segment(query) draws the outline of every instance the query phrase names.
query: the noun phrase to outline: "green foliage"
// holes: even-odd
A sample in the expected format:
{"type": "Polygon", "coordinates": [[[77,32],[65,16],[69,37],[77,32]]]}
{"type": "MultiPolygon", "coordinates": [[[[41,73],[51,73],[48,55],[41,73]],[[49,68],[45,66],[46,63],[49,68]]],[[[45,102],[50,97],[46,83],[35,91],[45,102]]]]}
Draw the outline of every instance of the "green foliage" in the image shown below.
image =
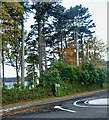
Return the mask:
{"type": "Polygon", "coordinates": [[[90,91],[104,88],[104,83],[108,82],[107,81],[107,71],[106,69],[96,68],[93,64],[85,62],[81,67],[73,66],[72,66],[68,64],[63,60],[62,59],[57,61],[52,61],[51,66],[48,73],[45,73],[45,71],[42,71],[39,80],[39,85],[35,86],[36,87],[30,89],[30,85],[31,87],[33,85],[32,80],[30,83],[28,87],[23,87],[23,89],[19,89],[17,85],[14,85],[14,88],[13,88],[9,90],[5,88],[2,92],[3,100],[3,104],[8,104],[17,102],[21,101],[36,100],[44,98],[46,98],[55,96],[59,97],[58,96],[68,95],[80,92],[90,91]],[[55,87],[55,83],[60,84],[60,87],[57,88],[57,93],[55,87]]]}
{"type": "Polygon", "coordinates": [[[95,83],[97,78],[97,74],[95,68],[93,64],[89,63],[85,62],[87,63],[83,63],[81,70],[81,78],[82,82],[85,82],[83,83],[87,85],[94,84],[95,83]]]}
{"type": "Polygon", "coordinates": [[[64,68],[65,68],[69,65],[62,59],[58,59],[60,60],[53,60],[51,63],[50,68],[51,70],[55,68],[59,70],[60,71],[64,68]]]}
{"type": "Polygon", "coordinates": [[[22,101],[36,100],[49,97],[52,96],[53,96],[53,94],[52,89],[48,86],[46,86],[46,88],[40,86],[40,87],[30,89],[26,88],[22,89],[23,90],[19,89],[14,89],[16,88],[8,89],[3,89],[2,92],[2,96],[3,100],[2,98],[2,103],[3,105],[15,103],[16,101],[16,103],[22,101]]]}
{"type": "Polygon", "coordinates": [[[99,83],[101,88],[103,89],[103,83],[107,83],[107,74],[106,69],[102,69],[98,68],[97,69],[98,76],[97,83],[99,83]]]}
{"type": "Polygon", "coordinates": [[[46,74],[43,70],[41,73],[41,77],[40,75],[39,82],[41,84],[38,84],[44,87],[48,86],[46,85],[53,86],[54,86],[54,84],[59,82],[59,76],[58,78],[59,72],[56,68],[53,69],[48,72],[48,74],[46,74]]]}
{"type": "Polygon", "coordinates": [[[20,83],[18,82],[14,84],[14,88],[18,89],[19,87],[20,89],[20,83]]]}

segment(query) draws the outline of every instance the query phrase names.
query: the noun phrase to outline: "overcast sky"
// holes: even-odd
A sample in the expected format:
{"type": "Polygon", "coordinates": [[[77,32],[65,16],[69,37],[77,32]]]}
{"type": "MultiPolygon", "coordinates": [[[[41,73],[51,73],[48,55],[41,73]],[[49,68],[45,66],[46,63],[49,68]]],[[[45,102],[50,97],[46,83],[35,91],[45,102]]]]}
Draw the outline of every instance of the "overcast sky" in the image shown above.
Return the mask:
{"type": "MultiPolygon", "coordinates": [[[[95,31],[96,31],[95,35],[96,37],[97,35],[98,39],[102,39],[106,44],[107,42],[107,0],[63,0],[63,4],[62,2],[61,4],[68,9],[69,8],[72,6],[73,7],[77,5],[83,4],[81,5],[84,7],[90,8],[89,9],[89,13],[92,15],[91,20],[92,18],[94,23],[95,21],[96,26],[95,31]]],[[[15,69],[13,67],[5,66],[5,77],[15,77],[16,75],[15,69]]],[[[28,21],[28,23],[26,26],[26,30],[27,28],[28,30],[30,25],[28,24],[33,24],[34,23],[30,18],[28,21]]]]}

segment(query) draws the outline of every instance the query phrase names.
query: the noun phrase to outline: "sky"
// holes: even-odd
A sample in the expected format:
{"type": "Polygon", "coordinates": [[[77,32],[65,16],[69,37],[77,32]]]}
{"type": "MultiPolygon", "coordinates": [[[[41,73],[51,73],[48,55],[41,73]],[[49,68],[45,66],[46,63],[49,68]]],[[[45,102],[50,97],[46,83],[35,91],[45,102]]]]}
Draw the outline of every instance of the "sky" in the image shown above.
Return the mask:
{"type": "MultiPolygon", "coordinates": [[[[87,7],[89,9],[89,13],[93,16],[90,18],[94,20],[92,21],[96,24],[96,28],[94,30],[96,31],[95,36],[99,37],[98,38],[98,39],[102,39],[104,43],[107,43],[107,0],[63,0],[63,2],[61,4],[68,9],[69,8],[72,6],[73,7],[77,5],[83,4],[82,5],[83,7],[87,7]]],[[[15,69],[12,67],[5,65],[5,77],[15,77],[16,75],[15,69]]],[[[28,19],[26,24],[25,27],[26,29],[30,30],[30,25],[34,23],[34,20],[30,19],[28,19]]]]}

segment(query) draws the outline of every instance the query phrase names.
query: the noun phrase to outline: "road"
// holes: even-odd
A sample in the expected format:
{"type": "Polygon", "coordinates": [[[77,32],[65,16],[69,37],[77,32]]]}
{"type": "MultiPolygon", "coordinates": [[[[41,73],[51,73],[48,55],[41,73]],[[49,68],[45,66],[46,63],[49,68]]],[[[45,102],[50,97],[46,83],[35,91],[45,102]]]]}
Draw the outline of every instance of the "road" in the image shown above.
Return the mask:
{"type": "Polygon", "coordinates": [[[108,110],[107,109],[108,107],[109,106],[104,103],[102,103],[102,100],[105,100],[106,103],[107,97],[107,93],[106,91],[102,93],[97,93],[93,95],[83,97],[73,98],[72,100],[66,101],[61,104],[57,105],[59,106],[54,106],[54,109],[50,110],[46,110],[39,112],[28,113],[24,114],[9,116],[4,119],[7,120],[10,118],[13,120],[15,120],[15,118],[20,118],[24,119],[28,118],[27,120],[29,119],[32,120],[32,118],[61,118],[84,118],[82,119],[89,118],[93,118],[91,119],[98,118],[100,120],[102,118],[107,119],[108,116],[107,115],[108,110]]]}

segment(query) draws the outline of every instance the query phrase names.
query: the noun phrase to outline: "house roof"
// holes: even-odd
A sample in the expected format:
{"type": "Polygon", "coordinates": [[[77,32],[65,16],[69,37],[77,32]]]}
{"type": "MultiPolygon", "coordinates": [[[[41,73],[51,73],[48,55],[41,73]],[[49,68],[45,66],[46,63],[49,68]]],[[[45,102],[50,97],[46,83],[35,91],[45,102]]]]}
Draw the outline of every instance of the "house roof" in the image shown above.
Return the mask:
{"type": "MultiPolygon", "coordinates": [[[[5,78],[5,82],[16,82],[17,81],[16,77],[13,77],[9,78],[5,78]]],[[[27,81],[26,77],[25,76],[25,81],[27,81]]],[[[3,79],[2,80],[3,82],[3,79]]]]}

